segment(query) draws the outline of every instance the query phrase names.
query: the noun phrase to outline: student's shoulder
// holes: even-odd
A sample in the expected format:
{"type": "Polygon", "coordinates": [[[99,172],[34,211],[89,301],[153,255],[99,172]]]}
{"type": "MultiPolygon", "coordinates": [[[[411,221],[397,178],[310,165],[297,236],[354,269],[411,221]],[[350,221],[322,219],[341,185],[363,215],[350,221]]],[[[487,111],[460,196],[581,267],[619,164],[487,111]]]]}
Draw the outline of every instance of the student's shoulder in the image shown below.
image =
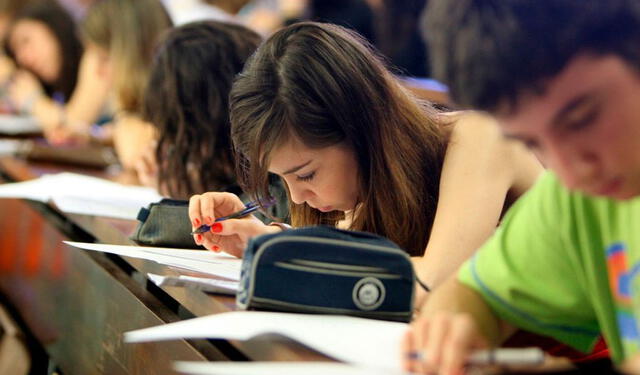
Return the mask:
{"type": "Polygon", "coordinates": [[[442,115],[445,131],[448,135],[449,142],[448,143],[450,148],[479,149],[486,149],[488,147],[498,147],[504,144],[504,140],[499,128],[495,119],[488,115],[480,112],[472,111],[461,111],[459,112],[453,112],[442,115]]]}
{"type": "Polygon", "coordinates": [[[506,142],[495,120],[490,116],[479,112],[471,111],[465,111],[445,114],[441,117],[445,132],[448,136],[447,149],[447,157],[454,160],[467,160],[474,164],[483,164],[496,167],[507,164],[513,151],[510,144],[506,142]]]}

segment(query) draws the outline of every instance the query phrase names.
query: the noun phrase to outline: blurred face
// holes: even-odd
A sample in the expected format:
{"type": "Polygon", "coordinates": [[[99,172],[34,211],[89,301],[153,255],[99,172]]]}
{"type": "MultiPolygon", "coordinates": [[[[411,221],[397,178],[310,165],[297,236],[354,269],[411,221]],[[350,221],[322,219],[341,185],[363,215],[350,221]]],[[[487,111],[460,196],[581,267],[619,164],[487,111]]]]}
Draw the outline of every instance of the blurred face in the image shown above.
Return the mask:
{"type": "Polygon", "coordinates": [[[9,45],[14,54],[19,65],[31,71],[44,81],[50,83],[54,82],[58,77],[60,73],[62,62],[62,54],[61,47],[51,30],[41,22],[30,20],[21,20],[16,23],[10,35],[9,45]]]}
{"type": "Polygon", "coordinates": [[[506,115],[497,115],[504,133],[509,137],[520,139],[535,152],[546,166],[554,171],[568,188],[591,195],[608,197],[623,200],[640,195],[640,73],[616,56],[581,56],[575,58],[555,77],[549,80],[544,93],[523,98],[514,113],[506,115]]]}
{"type": "Polygon", "coordinates": [[[292,201],[297,204],[305,204],[323,212],[352,210],[356,205],[358,194],[358,165],[353,151],[349,148],[342,144],[316,149],[309,148],[293,136],[290,141],[273,151],[269,170],[273,173],[280,175],[285,181],[290,191],[292,201]]]}

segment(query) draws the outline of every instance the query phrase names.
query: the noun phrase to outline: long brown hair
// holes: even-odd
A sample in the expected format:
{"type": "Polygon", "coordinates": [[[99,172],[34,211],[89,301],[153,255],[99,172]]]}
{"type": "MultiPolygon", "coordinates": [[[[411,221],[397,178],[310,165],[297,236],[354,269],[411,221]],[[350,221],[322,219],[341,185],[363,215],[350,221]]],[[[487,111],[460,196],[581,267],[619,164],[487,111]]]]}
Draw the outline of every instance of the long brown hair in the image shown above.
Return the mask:
{"type": "Polygon", "coordinates": [[[171,27],[172,23],[165,9],[159,0],[100,0],[90,8],[81,26],[82,32],[86,40],[95,44],[109,53],[110,58],[114,65],[114,86],[118,100],[119,109],[130,113],[139,113],[141,108],[143,94],[147,81],[154,48],[162,32],[171,27]]]}
{"type": "Polygon", "coordinates": [[[234,77],[241,71],[247,58],[253,53],[261,41],[261,36],[241,25],[212,21],[203,21],[185,25],[170,31],[159,45],[151,70],[149,84],[144,97],[143,118],[155,126],[159,135],[156,157],[159,162],[159,181],[161,190],[176,198],[184,198],[207,191],[221,191],[236,183],[233,154],[231,145],[228,106],[228,99],[234,77]]]}
{"type": "MultiPolygon", "coordinates": [[[[359,166],[359,198],[355,216],[351,223],[351,229],[367,231],[385,236],[396,242],[411,255],[422,255],[427,244],[436,209],[440,176],[446,145],[445,136],[436,122],[437,113],[429,104],[420,102],[401,86],[384,66],[379,57],[358,35],[336,25],[307,22],[292,25],[277,32],[258,49],[234,84],[230,100],[232,137],[237,153],[238,175],[246,191],[260,197],[267,194],[267,176],[271,152],[294,135],[310,148],[321,148],[343,142],[353,149],[359,166]]],[[[292,224],[296,226],[325,224],[336,225],[343,215],[335,213],[323,213],[305,205],[290,204],[292,224]]]]}
{"type": "MultiPolygon", "coordinates": [[[[26,20],[30,20],[38,22],[44,25],[52,34],[55,40],[59,44],[61,55],[61,67],[57,78],[52,82],[45,82],[40,78],[42,84],[48,96],[54,96],[54,94],[62,94],[64,101],[68,101],[72,95],[76,85],[77,81],[79,66],[83,51],[83,46],[77,31],[76,23],[68,12],[60,5],[56,1],[42,0],[31,1],[19,12],[15,16],[13,23],[14,27],[19,21],[26,20]]],[[[9,42],[10,36],[5,41],[5,49],[8,55],[15,60],[16,58],[9,42]]]]}

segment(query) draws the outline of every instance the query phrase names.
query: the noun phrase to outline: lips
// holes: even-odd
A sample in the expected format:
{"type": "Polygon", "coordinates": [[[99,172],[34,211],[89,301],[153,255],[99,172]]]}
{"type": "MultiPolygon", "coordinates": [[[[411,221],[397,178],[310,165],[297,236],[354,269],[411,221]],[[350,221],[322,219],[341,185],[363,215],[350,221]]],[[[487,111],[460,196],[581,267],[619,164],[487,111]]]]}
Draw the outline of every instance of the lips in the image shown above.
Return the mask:
{"type": "Polygon", "coordinates": [[[618,177],[610,180],[592,190],[596,195],[605,196],[613,196],[617,194],[621,190],[623,181],[622,178],[618,177]]]}

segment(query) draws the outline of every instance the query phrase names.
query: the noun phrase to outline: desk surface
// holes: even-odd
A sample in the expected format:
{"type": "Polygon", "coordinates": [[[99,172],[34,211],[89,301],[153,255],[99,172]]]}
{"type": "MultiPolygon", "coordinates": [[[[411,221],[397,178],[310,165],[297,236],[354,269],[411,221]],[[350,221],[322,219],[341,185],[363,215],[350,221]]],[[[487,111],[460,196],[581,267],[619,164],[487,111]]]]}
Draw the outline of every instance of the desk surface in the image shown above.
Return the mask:
{"type": "MultiPolygon", "coordinates": [[[[65,214],[46,204],[10,199],[0,199],[0,292],[19,313],[25,324],[57,366],[66,374],[140,374],[171,373],[171,362],[175,360],[328,360],[327,358],[292,342],[271,342],[267,341],[229,342],[218,340],[175,341],[139,344],[123,344],[121,334],[126,331],[194,317],[235,310],[235,298],[206,294],[200,291],[175,287],[157,287],[146,280],[145,273],[173,274],[175,270],[149,261],[78,250],[62,244],[62,240],[131,244],[128,238],[135,227],[135,222],[101,217],[65,214]]],[[[59,166],[28,162],[13,158],[0,158],[0,179],[7,181],[20,181],[34,178],[42,174],[64,171],[59,166]]],[[[113,178],[104,173],[93,170],[90,174],[113,178]]],[[[76,168],[74,172],[88,172],[76,168]]]]}

